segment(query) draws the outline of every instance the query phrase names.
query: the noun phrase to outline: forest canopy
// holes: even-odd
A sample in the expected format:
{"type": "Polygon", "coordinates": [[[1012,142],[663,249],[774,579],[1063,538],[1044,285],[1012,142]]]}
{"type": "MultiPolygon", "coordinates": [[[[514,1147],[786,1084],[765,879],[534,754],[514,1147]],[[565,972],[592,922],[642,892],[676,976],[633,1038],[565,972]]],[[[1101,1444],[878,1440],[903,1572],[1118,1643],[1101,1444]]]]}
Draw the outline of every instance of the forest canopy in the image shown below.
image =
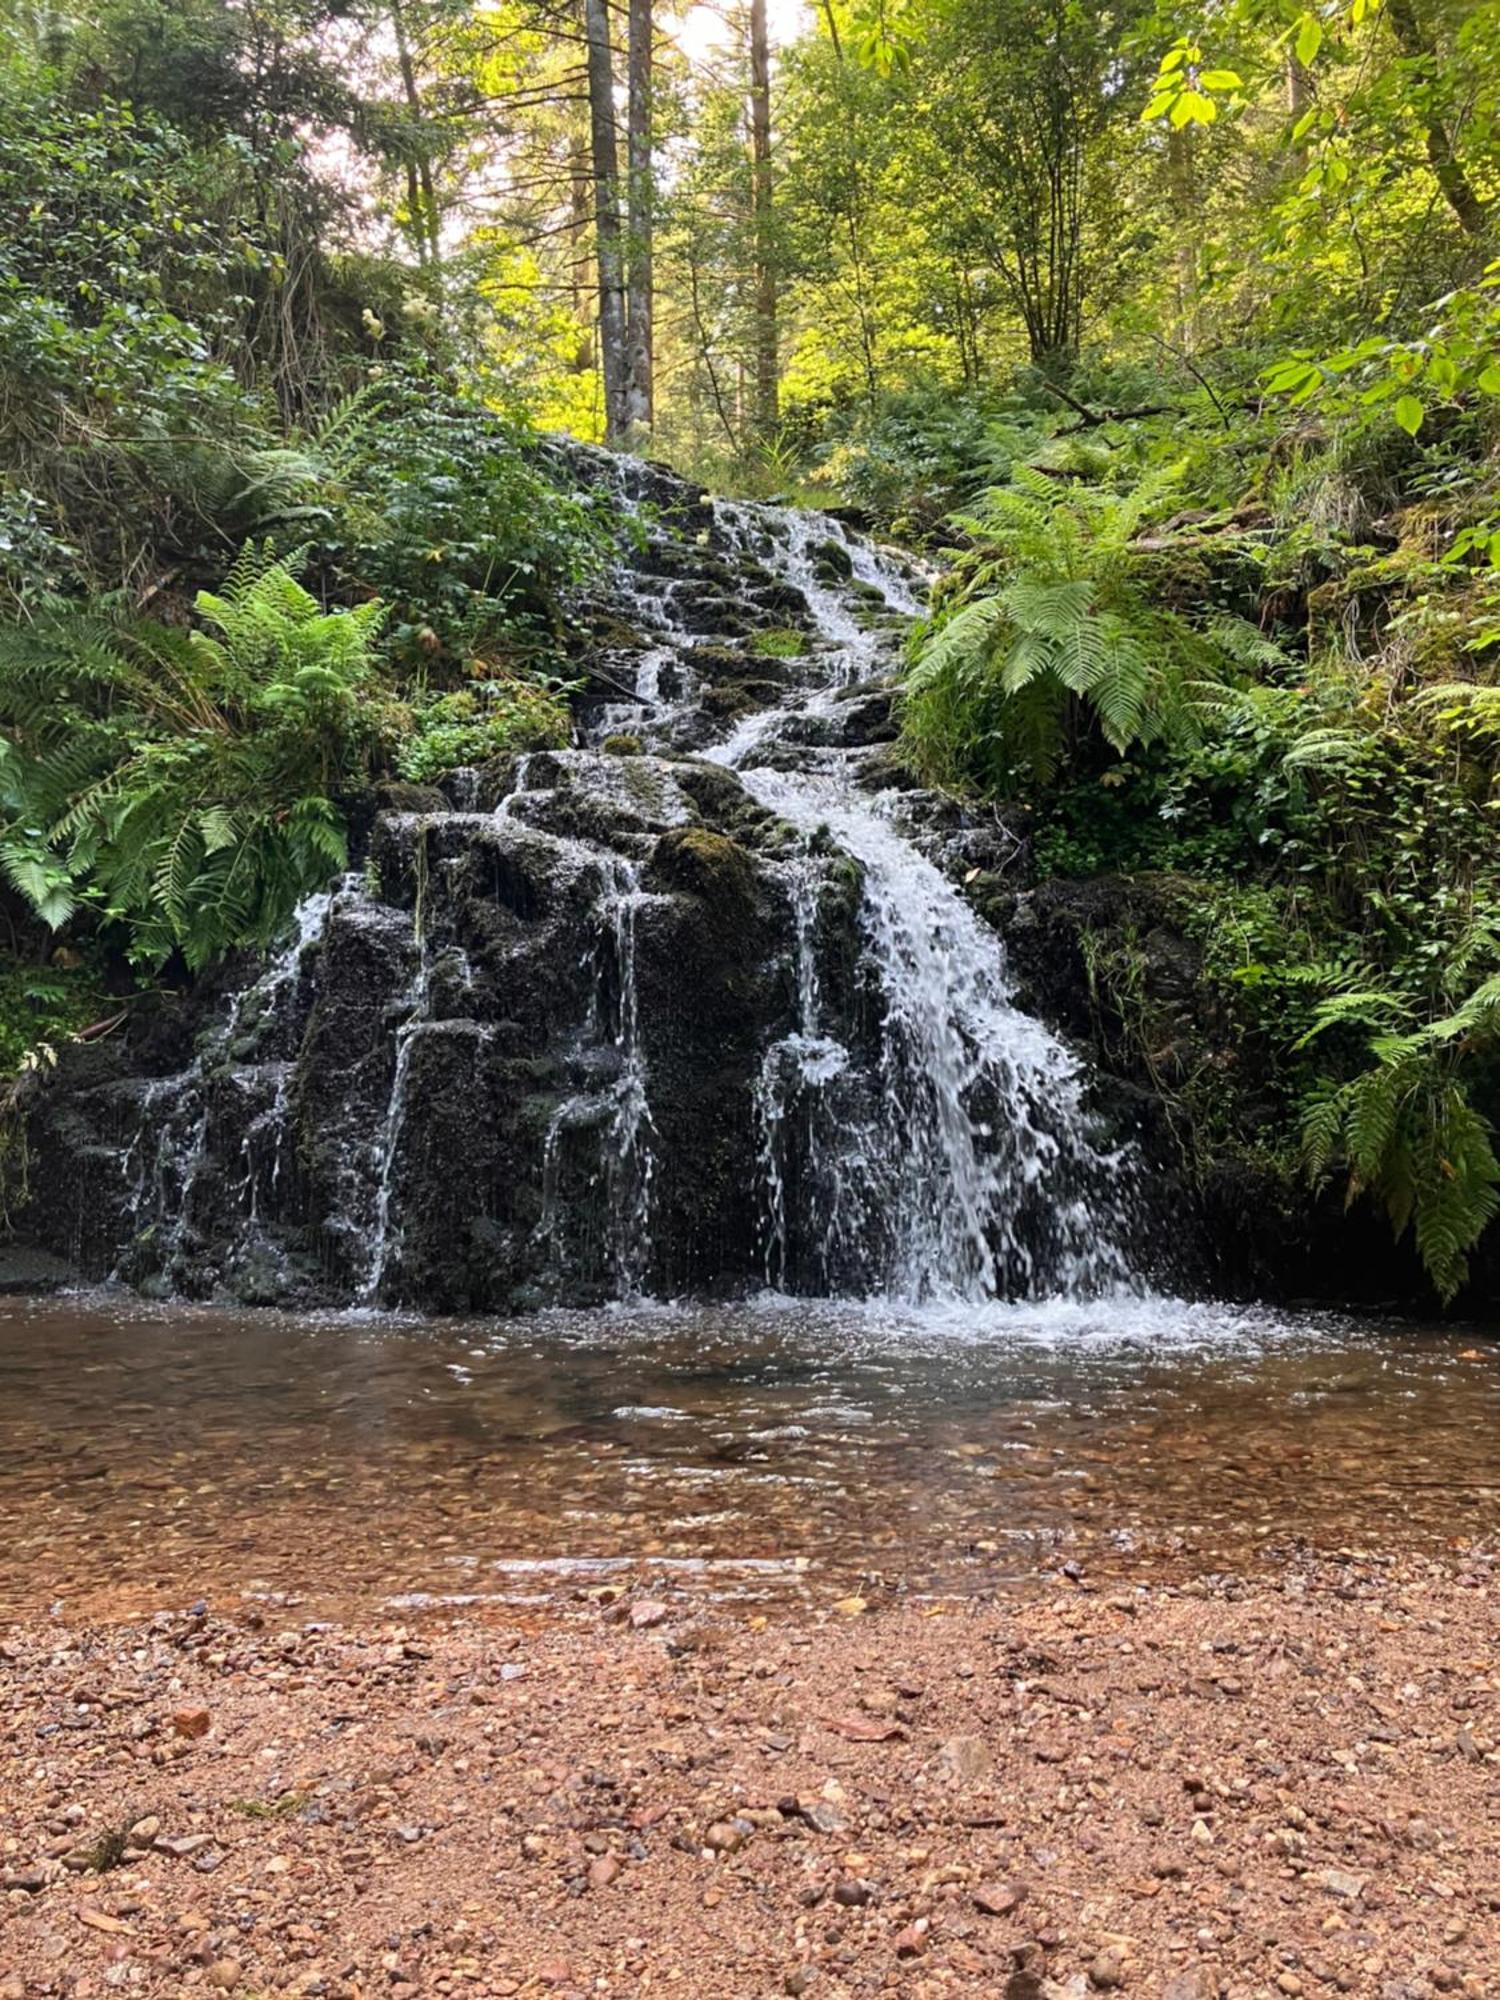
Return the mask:
{"type": "Polygon", "coordinates": [[[1113,1057],[1170,1099],[1188,1157],[1241,1152],[1300,1190],[1332,1181],[1381,1200],[1447,1297],[1500,1202],[1492,1123],[1500,1110],[1500,479],[1500,0],[1257,0],[1177,9],[1064,0],[851,0],[670,8],[661,0],[0,0],[0,850],[13,926],[0,1037],[12,1068],[94,1019],[122,979],[175,980],[274,937],[299,897],[348,861],[357,799],[383,778],[426,782],[505,750],[567,740],[580,588],[622,532],[603,487],[581,494],[548,454],[550,431],[649,453],[717,490],[847,506],[868,529],[923,548],[939,576],[900,694],[904,758],[924,784],[1016,816],[1040,879],[1149,882],[1162,919],[1190,940],[1221,1056],[1187,1058],[1130,927],[1099,924],[1086,942],[1099,1030],[1113,1057]]]}

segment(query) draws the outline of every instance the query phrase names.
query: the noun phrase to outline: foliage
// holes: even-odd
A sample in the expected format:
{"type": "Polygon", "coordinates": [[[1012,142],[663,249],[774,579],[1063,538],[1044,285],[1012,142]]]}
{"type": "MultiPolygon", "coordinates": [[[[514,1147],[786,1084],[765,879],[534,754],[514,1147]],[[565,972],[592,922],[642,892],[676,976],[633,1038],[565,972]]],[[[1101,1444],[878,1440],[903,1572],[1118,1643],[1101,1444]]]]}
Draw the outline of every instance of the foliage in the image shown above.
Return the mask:
{"type": "Polygon", "coordinates": [[[498,665],[556,664],[565,637],[559,608],[566,593],[596,565],[609,545],[609,523],[601,506],[568,493],[565,467],[554,479],[527,426],[416,374],[397,371],[334,412],[315,443],[337,505],[331,531],[316,549],[350,595],[374,591],[392,608],[387,642],[396,665],[419,682],[498,665]]]}
{"type": "Polygon", "coordinates": [[[1050,784],[1063,764],[1091,761],[1097,738],[1117,753],[1163,741],[1187,745],[1197,737],[1206,705],[1217,700],[1236,657],[1254,659],[1268,651],[1252,629],[1223,617],[1204,627],[1153,599],[1132,546],[1140,530],[1176,490],[1181,472],[1171,466],[1125,492],[1024,466],[955,524],[971,546],[955,568],[935,620],[921,635],[905,694],[907,736],[924,767],[942,783],[974,784],[1003,795],[1024,784],[1050,784]]]}
{"type": "Polygon", "coordinates": [[[375,600],[349,611],[323,613],[285,565],[247,549],[220,594],[199,594],[200,627],[190,632],[61,605],[0,635],[0,870],[40,920],[57,929],[84,906],[124,934],[130,959],[143,968],[162,964],[175,949],[194,968],[235,945],[269,943],[299,901],[346,862],[346,840],[337,794],[365,771],[374,739],[374,720],[363,699],[383,609],[375,600]]]}
{"type": "MultiPolygon", "coordinates": [[[[1456,1295],[1468,1273],[1467,1254],[1500,1208],[1500,1165],[1492,1149],[1490,1124],[1474,1108],[1459,1077],[1457,1052],[1488,1051],[1500,1036],[1500,974],[1487,978],[1450,1014],[1403,1033],[1379,1032],[1368,1045],[1373,1064],[1346,1082],[1321,1088],[1304,1107],[1304,1142],[1309,1173],[1320,1181],[1337,1158],[1345,1162],[1351,1198],[1367,1187],[1379,1193],[1398,1236],[1411,1225],[1419,1253],[1439,1295],[1446,1301],[1456,1295]]],[[[1346,990],[1323,1002],[1310,1035],[1357,1020],[1389,1023],[1407,1011],[1388,990],[1379,987],[1363,992],[1346,990]]]]}
{"type": "Polygon", "coordinates": [[[456,769],[476,765],[504,754],[565,746],[569,732],[568,711],[558,692],[528,680],[496,680],[440,697],[417,712],[412,733],[400,749],[396,765],[403,779],[429,783],[456,769]]]}

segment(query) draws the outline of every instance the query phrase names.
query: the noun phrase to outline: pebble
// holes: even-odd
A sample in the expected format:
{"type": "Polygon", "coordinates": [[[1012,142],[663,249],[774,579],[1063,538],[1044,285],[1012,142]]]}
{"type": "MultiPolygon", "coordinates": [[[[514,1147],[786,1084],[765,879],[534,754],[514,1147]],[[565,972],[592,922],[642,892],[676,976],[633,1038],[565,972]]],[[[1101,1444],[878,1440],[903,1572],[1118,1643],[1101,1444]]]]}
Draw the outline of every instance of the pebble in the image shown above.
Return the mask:
{"type": "Polygon", "coordinates": [[[1330,1868],[1316,1872],[1312,1880],[1328,1893],[1342,1900],[1357,1901],[1363,1893],[1366,1878],[1350,1871],[1330,1868]]]}
{"type": "Polygon", "coordinates": [[[200,1739],[207,1734],[211,1726],[211,1717],[208,1708],[197,1707],[178,1710],[172,1715],[172,1727],[175,1735],[192,1740],[200,1739]]]}
{"type": "Polygon", "coordinates": [[[971,1782],[989,1773],[993,1767],[993,1754],[984,1739],[975,1735],[958,1735],[944,1744],[939,1754],[939,1761],[953,1778],[961,1782],[971,1782]]]}
{"type": "Polygon", "coordinates": [[[208,1978],[210,1985],[221,1991],[231,1991],[240,1984],[244,1970],[238,1961],[226,1957],[217,1961],[210,1967],[208,1978]]]}
{"type": "Polygon", "coordinates": [[[874,1900],[875,1890],[873,1883],[863,1879],[852,1878],[839,1881],[835,1886],[832,1893],[834,1902],[844,1907],[854,1908],[866,1906],[874,1900]]]}
{"type": "Polygon", "coordinates": [[[1024,1885],[1013,1881],[995,1881],[980,1884],[973,1893],[973,1901],[976,1907],[986,1915],[997,1916],[1007,1915],[1017,1908],[1027,1893],[1024,1885]]]}

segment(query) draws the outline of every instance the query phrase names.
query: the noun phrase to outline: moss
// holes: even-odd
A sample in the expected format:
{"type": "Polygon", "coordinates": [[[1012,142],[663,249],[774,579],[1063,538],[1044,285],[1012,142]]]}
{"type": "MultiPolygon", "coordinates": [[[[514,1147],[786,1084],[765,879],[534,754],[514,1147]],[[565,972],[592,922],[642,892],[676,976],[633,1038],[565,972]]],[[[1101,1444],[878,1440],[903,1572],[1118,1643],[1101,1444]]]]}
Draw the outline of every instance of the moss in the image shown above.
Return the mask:
{"type": "Polygon", "coordinates": [[[669,887],[699,897],[718,906],[743,909],[755,899],[755,880],[752,862],[746,850],[732,838],[704,827],[674,828],[659,841],[653,861],[654,872],[669,887]]]}
{"type": "Polygon", "coordinates": [[[746,678],[707,689],[701,699],[701,706],[708,714],[718,719],[729,720],[774,703],[782,691],[775,683],[760,679],[746,678]]]}
{"type": "Polygon", "coordinates": [[[642,756],[644,747],[640,736],[630,733],[616,733],[605,737],[599,746],[604,754],[623,757],[642,756]]]}
{"type": "Polygon", "coordinates": [[[807,635],[790,628],[771,628],[754,634],[750,641],[750,651],[757,656],[788,659],[804,657],[810,649],[807,635]]]}
{"type": "Polygon", "coordinates": [[[815,545],[811,551],[815,567],[821,573],[835,581],[848,581],[853,575],[852,557],[844,544],[829,538],[815,545]]]}

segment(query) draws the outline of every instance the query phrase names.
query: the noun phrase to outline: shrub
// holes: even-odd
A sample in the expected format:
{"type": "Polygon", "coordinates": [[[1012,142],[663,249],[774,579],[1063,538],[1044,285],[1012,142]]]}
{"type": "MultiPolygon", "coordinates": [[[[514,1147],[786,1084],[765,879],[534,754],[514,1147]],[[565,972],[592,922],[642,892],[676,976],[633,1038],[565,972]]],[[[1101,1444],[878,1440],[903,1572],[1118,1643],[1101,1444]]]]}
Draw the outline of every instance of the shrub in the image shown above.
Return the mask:
{"type": "Polygon", "coordinates": [[[478,764],[503,754],[567,745],[570,727],[568,708],[557,688],[519,679],[486,683],[438,698],[416,714],[414,734],[398,753],[397,766],[402,777],[413,782],[432,782],[453,770],[478,764]]]}
{"type": "Polygon", "coordinates": [[[160,966],[176,949],[193,968],[234,946],[266,944],[282,929],[297,902],[345,864],[347,848],[337,794],[366,773],[375,737],[373,712],[364,699],[383,608],[377,603],[325,614],[285,564],[248,549],[235,564],[222,593],[198,596],[199,628],[188,631],[59,606],[30,625],[0,629],[0,869],[40,919],[56,929],[81,908],[124,932],[129,956],[138,966],[160,966]]]}

